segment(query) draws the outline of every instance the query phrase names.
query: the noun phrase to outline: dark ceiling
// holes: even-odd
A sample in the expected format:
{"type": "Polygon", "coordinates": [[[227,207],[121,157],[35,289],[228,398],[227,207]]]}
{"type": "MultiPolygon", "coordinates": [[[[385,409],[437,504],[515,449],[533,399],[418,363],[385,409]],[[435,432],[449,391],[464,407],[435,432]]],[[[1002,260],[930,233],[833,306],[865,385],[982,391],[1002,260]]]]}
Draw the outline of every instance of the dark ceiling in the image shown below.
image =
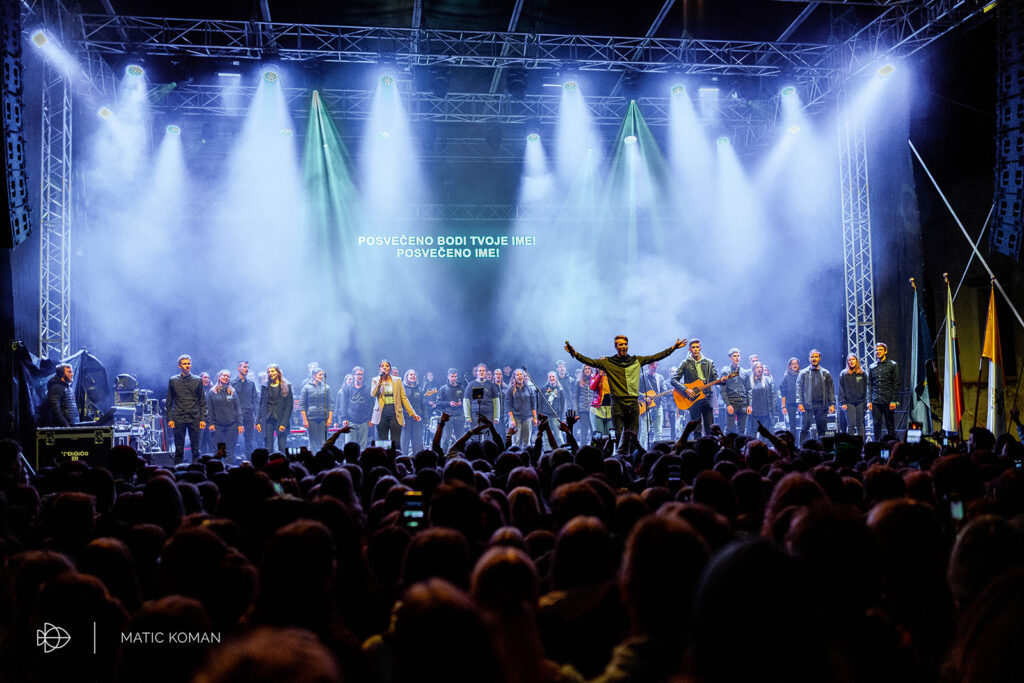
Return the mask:
{"type": "MultiPolygon", "coordinates": [[[[784,0],[674,0],[655,35],[659,37],[770,41],[777,40],[809,3],[784,0]]],[[[660,0],[524,0],[518,22],[514,28],[515,32],[625,36],[645,36],[667,1],[660,0]]],[[[360,26],[411,27],[414,15],[414,0],[350,0],[329,3],[322,0],[264,0],[273,22],[360,26]]],[[[515,4],[514,0],[423,0],[421,28],[507,31],[515,4]]],[[[182,0],[174,2],[157,2],[142,0],[108,0],[115,12],[124,15],[206,19],[265,20],[259,1],[241,2],[182,0]]],[[[790,37],[791,41],[820,42],[828,39],[833,17],[850,12],[865,23],[880,12],[879,8],[821,3],[790,37]]],[[[104,0],[84,0],[81,4],[82,11],[88,13],[106,13],[104,0]]]]}

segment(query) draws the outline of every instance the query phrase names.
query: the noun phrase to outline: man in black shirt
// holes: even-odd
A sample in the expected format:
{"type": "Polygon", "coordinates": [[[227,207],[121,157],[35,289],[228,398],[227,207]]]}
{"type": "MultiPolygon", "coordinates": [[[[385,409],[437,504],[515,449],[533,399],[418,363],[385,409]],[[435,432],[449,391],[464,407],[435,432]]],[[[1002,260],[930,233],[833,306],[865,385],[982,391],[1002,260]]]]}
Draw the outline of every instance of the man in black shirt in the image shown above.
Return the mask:
{"type": "Polygon", "coordinates": [[[178,360],[179,374],[169,379],[167,398],[167,426],[172,429],[175,447],[175,464],[183,462],[186,432],[187,433],[193,460],[198,460],[200,435],[206,427],[206,401],[201,378],[191,375],[191,357],[187,354],[182,354],[178,360]]]}
{"type": "Polygon", "coordinates": [[[248,379],[249,363],[243,360],[238,363],[237,376],[231,383],[237,397],[240,414],[240,424],[244,429],[243,434],[245,450],[243,454],[244,459],[250,457],[252,452],[255,448],[255,422],[258,405],[258,392],[255,382],[248,379]]]}
{"type": "Polygon", "coordinates": [[[441,387],[437,395],[437,406],[442,412],[446,412],[455,419],[450,420],[443,439],[443,447],[446,451],[451,444],[465,432],[465,421],[457,417],[463,410],[464,387],[458,380],[458,370],[454,368],[448,368],[448,383],[441,387]]]}
{"type": "Polygon", "coordinates": [[[869,366],[869,388],[867,408],[871,412],[874,431],[874,439],[879,441],[884,434],[895,434],[895,414],[899,389],[899,374],[897,364],[886,356],[888,351],[886,343],[877,343],[876,348],[876,361],[869,366]]]}

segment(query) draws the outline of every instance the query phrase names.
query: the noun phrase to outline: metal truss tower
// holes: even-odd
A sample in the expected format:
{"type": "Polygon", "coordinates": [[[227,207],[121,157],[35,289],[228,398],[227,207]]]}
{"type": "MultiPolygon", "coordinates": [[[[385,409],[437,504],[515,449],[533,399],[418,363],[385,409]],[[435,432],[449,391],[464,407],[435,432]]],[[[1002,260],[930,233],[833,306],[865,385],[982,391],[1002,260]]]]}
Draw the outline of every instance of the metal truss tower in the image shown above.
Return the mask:
{"type": "MultiPolygon", "coordinates": [[[[61,359],[71,355],[71,313],[70,309],[72,202],[72,104],[70,74],[46,64],[43,75],[41,136],[40,251],[39,333],[39,355],[44,358],[61,359]]],[[[47,22],[48,26],[61,26],[60,16],[56,16],[57,21],[47,22]]],[[[44,15],[48,12],[44,4],[44,15]]]]}
{"type": "Polygon", "coordinates": [[[871,359],[875,343],[875,311],[873,289],[873,271],[867,152],[864,120],[858,116],[851,119],[848,94],[840,100],[837,118],[844,263],[844,281],[847,353],[854,353],[860,360],[871,359]]]}

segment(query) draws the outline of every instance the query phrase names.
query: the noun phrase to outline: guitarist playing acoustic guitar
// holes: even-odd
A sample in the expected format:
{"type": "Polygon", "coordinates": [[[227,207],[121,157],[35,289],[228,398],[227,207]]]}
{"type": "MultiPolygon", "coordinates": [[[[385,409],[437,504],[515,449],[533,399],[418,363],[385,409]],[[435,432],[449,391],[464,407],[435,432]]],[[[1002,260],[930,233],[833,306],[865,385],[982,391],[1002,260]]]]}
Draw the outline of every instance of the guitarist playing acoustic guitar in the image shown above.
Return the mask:
{"type": "MultiPolygon", "coordinates": [[[[701,341],[693,338],[689,343],[690,355],[678,367],[670,381],[676,392],[677,405],[682,409],[682,405],[689,403],[690,419],[701,419],[704,433],[710,433],[714,418],[714,411],[711,397],[704,395],[701,388],[717,382],[718,374],[713,361],[701,355],[701,341]]],[[[694,433],[699,438],[702,432],[699,426],[694,433]]]]}

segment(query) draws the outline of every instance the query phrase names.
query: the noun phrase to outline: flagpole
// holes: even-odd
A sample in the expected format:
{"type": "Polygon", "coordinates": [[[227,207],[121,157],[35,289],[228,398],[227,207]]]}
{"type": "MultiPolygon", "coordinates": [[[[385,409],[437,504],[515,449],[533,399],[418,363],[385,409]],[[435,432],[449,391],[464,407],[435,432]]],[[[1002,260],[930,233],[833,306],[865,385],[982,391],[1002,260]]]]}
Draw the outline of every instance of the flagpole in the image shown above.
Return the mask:
{"type": "MultiPolygon", "coordinates": [[[[957,287],[954,291],[953,296],[953,300],[955,301],[964,282],[975,257],[973,250],[961,277],[957,287]]],[[[985,233],[993,213],[995,205],[993,203],[990,207],[989,211],[982,228],[977,239],[974,243],[974,249],[976,250],[982,239],[985,233]]],[[[944,319],[938,330],[937,335],[933,342],[933,347],[937,345],[939,340],[942,336],[945,323],[944,319]]]]}
{"type": "MultiPolygon", "coordinates": [[[[984,258],[977,247],[971,239],[966,229],[938,184],[936,180],[911,141],[908,138],[908,143],[912,151],[935,188],[963,234],[971,246],[974,253],[992,279],[995,286],[1006,301],[1020,324],[1024,329],[1024,319],[984,258]]],[[[948,272],[944,276],[948,284],[948,272]]]]}

